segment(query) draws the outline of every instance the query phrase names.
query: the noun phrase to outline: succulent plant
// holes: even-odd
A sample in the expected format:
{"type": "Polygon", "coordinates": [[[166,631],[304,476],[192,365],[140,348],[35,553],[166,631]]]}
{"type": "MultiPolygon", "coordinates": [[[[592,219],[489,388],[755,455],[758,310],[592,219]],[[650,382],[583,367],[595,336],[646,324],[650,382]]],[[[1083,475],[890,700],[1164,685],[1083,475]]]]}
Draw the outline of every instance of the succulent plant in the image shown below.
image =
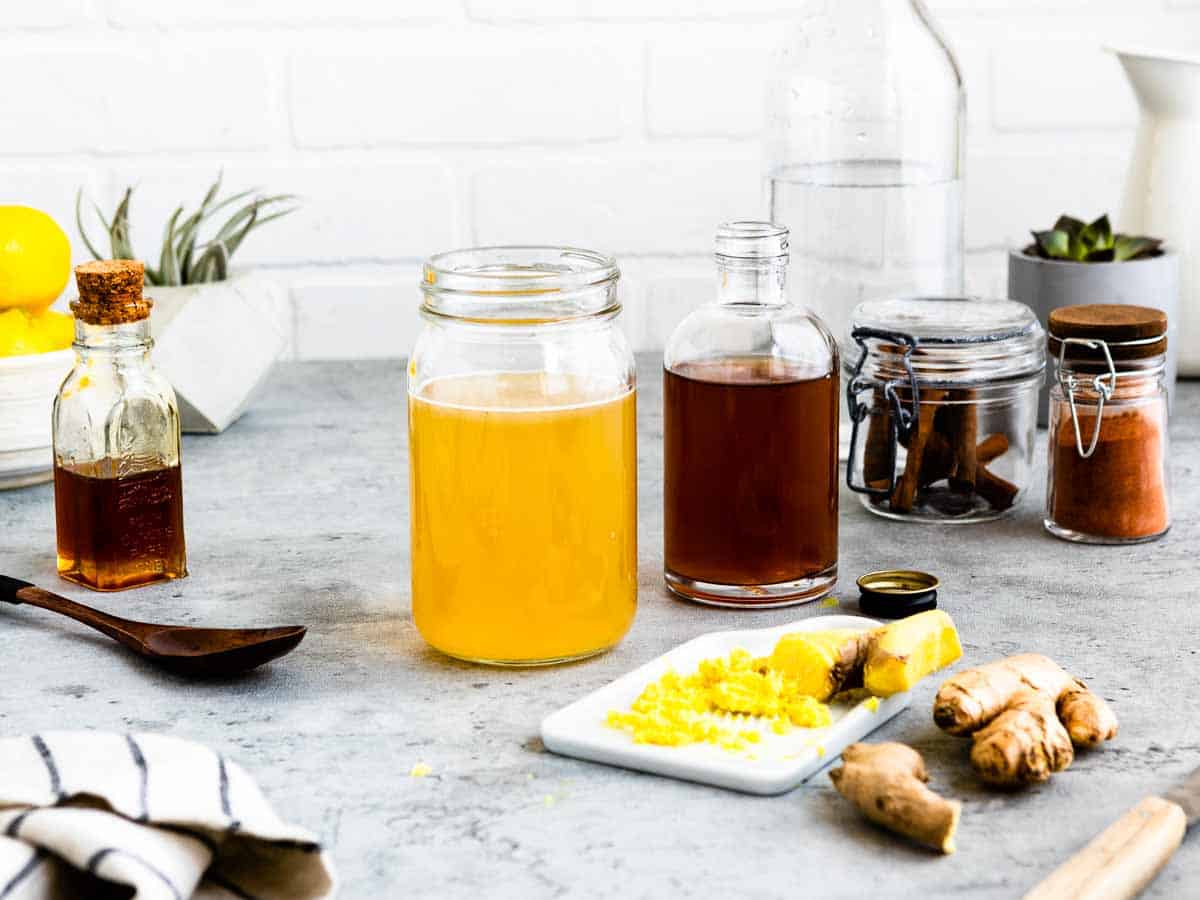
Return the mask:
{"type": "MultiPolygon", "coordinates": [[[[186,216],[183,206],[178,207],[165,224],[158,266],[145,266],[145,281],[151,286],[174,286],[219,281],[227,277],[231,258],[251,231],[296,209],[295,195],[260,195],[253,188],[218,199],[224,174],[220,174],[204,195],[198,209],[186,216]],[[201,228],[220,212],[232,208],[234,209],[207,240],[200,239],[201,228]]],[[[129,186],[109,220],[93,201],[92,207],[109,238],[110,252],[107,257],[100,253],[90,239],[84,225],[82,212],[83,190],[76,194],[76,221],[82,240],[95,259],[138,259],[131,244],[129,222],[131,201],[134,188],[129,186]]]]}
{"type": "Polygon", "coordinates": [[[1162,240],[1141,236],[1114,234],[1109,218],[1106,214],[1090,224],[1065,215],[1059,218],[1052,230],[1032,232],[1035,242],[1025,250],[1026,254],[1048,259],[1079,262],[1122,262],[1162,255],[1162,240]]]}

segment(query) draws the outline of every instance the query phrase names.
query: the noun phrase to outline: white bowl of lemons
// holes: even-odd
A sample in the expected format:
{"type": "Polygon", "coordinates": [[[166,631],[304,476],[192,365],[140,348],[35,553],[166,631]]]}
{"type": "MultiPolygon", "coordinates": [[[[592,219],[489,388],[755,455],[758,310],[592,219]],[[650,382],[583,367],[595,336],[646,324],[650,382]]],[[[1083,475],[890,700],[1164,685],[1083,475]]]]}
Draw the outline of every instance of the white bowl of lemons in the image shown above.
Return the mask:
{"type": "Polygon", "coordinates": [[[65,288],[70,275],[70,248],[68,238],[50,216],[28,207],[0,205],[0,489],[18,487],[50,480],[53,475],[51,428],[52,405],[60,385],[75,359],[70,346],[74,334],[73,317],[47,309],[65,288]]]}

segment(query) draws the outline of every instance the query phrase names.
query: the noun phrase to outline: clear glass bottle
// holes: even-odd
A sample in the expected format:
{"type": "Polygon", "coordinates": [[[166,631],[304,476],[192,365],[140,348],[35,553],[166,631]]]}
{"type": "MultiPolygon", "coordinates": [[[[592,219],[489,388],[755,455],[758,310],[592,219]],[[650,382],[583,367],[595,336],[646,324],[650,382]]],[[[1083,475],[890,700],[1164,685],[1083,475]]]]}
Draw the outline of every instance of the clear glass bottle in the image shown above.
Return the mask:
{"type": "Polygon", "coordinates": [[[838,494],[838,353],[834,339],[816,314],[789,302],[787,294],[788,229],[766,222],[732,222],[721,225],[716,236],[717,300],[693,312],[674,330],[664,357],[664,549],[666,582],[671,591],[686,599],[722,606],[781,606],[815,599],[829,592],[837,580],[838,494]]]}
{"type": "Polygon", "coordinates": [[[423,325],[408,370],[412,608],[415,625],[429,645],[456,658],[497,665],[545,665],[592,656],[617,644],[633,622],[637,593],[637,481],[634,356],[618,324],[617,267],[612,258],[585,250],[557,247],[498,247],[447,252],[428,259],[423,270],[423,325]]]}
{"type": "Polygon", "coordinates": [[[80,297],[70,305],[76,317],[76,363],[64,381],[53,404],[52,423],[59,576],[96,590],[111,591],[184,577],[187,573],[183,524],[180,425],[174,390],[152,364],[149,318],[152,301],[142,296],[144,273],[141,261],[117,260],[86,263],[75,269],[80,297]]]}
{"type": "MultiPolygon", "coordinates": [[[[848,336],[851,311],[861,301],[912,296],[959,296],[963,294],[965,111],[965,92],[957,60],[921,0],[806,0],[800,4],[799,20],[774,56],[767,95],[765,159],[770,219],[791,228],[793,252],[792,296],[818,314],[841,343],[843,358],[853,362],[857,350],[848,336]]],[[[843,441],[849,438],[844,418],[843,441]]]]}
{"type": "Polygon", "coordinates": [[[1056,537],[1081,543],[1122,544],[1152,541],[1166,534],[1171,524],[1167,384],[1166,380],[1167,318],[1160,310],[1137,306],[1100,304],[1068,307],[1050,312],[1048,349],[1056,364],[1056,380],[1051,388],[1045,528],[1056,537]]]}

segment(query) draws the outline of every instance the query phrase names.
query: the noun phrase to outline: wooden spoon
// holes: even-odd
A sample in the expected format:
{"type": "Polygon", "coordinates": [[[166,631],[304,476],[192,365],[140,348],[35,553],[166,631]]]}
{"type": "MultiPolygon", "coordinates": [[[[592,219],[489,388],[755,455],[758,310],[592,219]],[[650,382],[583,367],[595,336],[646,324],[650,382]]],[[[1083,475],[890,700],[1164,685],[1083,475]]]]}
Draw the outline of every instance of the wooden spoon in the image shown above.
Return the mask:
{"type": "Polygon", "coordinates": [[[288,653],[298,645],[306,634],[306,627],[297,626],[257,629],[203,628],[146,623],[126,620],[92,608],[11,577],[0,575],[0,600],[19,605],[23,603],[58,613],[106,634],[134,652],[172,671],[189,676],[228,676],[252,669],[288,653]]]}

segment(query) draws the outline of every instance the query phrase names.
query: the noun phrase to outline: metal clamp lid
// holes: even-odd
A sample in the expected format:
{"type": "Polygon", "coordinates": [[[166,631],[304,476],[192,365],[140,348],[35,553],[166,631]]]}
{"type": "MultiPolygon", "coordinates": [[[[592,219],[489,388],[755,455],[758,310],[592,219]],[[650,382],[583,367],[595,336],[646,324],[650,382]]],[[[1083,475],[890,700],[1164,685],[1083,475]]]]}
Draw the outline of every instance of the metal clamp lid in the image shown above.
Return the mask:
{"type": "Polygon", "coordinates": [[[1086,459],[1092,456],[1098,443],[1105,404],[1110,399],[1115,388],[1117,373],[1108,344],[1105,340],[1073,337],[1058,338],[1060,345],[1057,364],[1057,379],[1069,402],[1077,449],[1080,457],[1086,459]],[[1098,397],[1095,423],[1089,446],[1084,449],[1076,402],[1076,389],[1084,379],[1077,380],[1075,373],[1066,369],[1065,362],[1066,349],[1069,344],[1080,345],[1092,350],[1102,350],[1109,370],[1094,376],[1089,380],[1098,397]]]}
{"type": "Polygon", "coordinates": [[[849,490],[873,496],[890,496],[895,489],[896,475],[897,443],[908,440],[919,419],[920,400],[918,382],[912,366],[912,354],[920,342],[913,335],[902,332],[858,326],[850,334],[862,351],[847,387],[847,405],[852,427],[846,478],[849,490]],[[858,394],[875,386],[873,382],[862,377],[862,369],[868,355],[867,341],[872,339],[889,341],[904,346],[902,360],[907,378],[888,380],[883,385],[884,398],[891,410],[888,417],[889,435],[889,483],[887,488],[873,487],[868,483],[856,484],[853,477],[855,456],[861,423],[870,412],[870,406],[859,402],[858,394]],[[896,389],[906,386],[911,390],[911,408],[907,410],[896,389]]]}

